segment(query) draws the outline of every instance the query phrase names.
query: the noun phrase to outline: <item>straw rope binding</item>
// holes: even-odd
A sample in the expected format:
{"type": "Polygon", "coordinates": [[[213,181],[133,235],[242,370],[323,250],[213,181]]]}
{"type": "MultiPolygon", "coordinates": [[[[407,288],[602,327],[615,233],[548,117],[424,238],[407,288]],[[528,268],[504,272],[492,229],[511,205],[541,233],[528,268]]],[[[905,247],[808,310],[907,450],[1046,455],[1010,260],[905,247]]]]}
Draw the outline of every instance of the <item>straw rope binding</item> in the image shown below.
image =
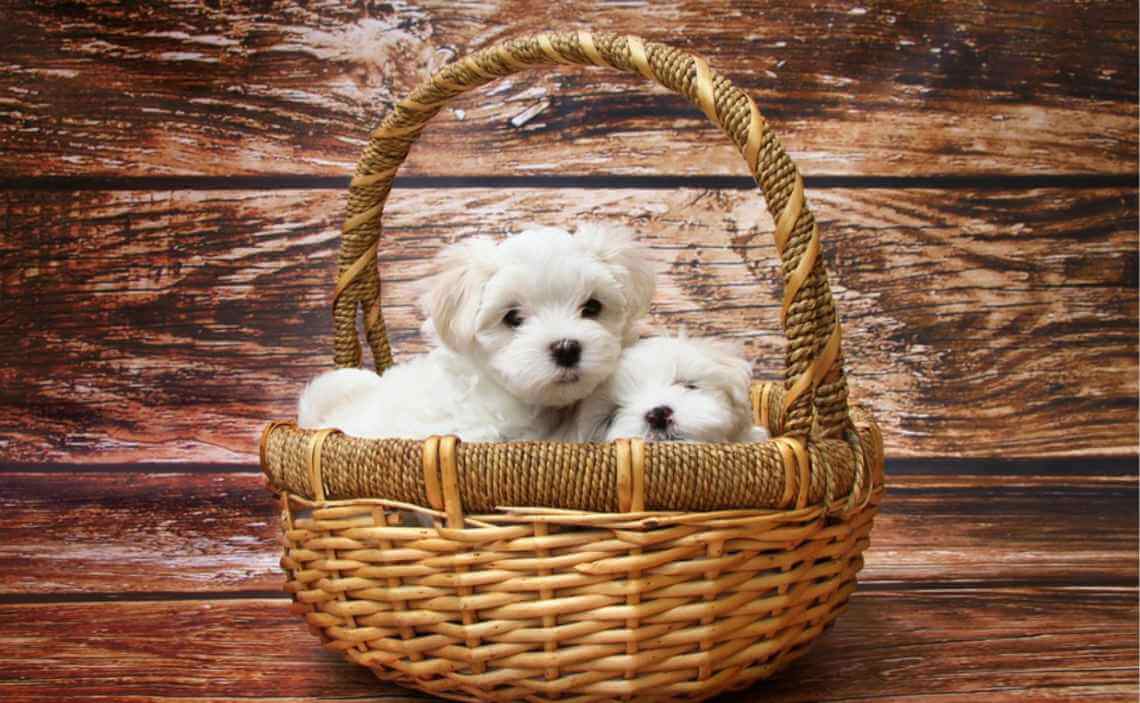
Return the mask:
{"type": "Polygon", "coordinates": [[[396,173],[429,120],[458,95],[511,73],[547,65],[598,66],[640,75],[685,96],[730,138],[760,186],[771,214],[784,283],[780,316],[787,342],[783,384],[755,383],[751,395],[757,422],[769,428],[774,439],[764,444],[647,443],[633,438],[605,444],[463,443],[449,436],[415,440],[363,440],[332,430],[300,430],[293,423],[272,422],[261,436],[260,459],[272,486],[281,493],[287,582],[296,610],[328,647],[373,670],[380,677],[461,701],[700,700],[771,675],[801,654],[842,611],[854,587],[883,485],[882,435],[868,412],[849,408],[839,322],[821,254],[820,232],[805,198],[803,179],[751,99],[696,56],[633,36],[577,31],[545,33],[502,42],[445,66],[398,103],[372,133],[351,181],[333,298],[334,359],[338,366],[358,366],[363,358],[358,322],[379,372],[393,363],[381,309],[377,257],[383,211],[396,173]]]}

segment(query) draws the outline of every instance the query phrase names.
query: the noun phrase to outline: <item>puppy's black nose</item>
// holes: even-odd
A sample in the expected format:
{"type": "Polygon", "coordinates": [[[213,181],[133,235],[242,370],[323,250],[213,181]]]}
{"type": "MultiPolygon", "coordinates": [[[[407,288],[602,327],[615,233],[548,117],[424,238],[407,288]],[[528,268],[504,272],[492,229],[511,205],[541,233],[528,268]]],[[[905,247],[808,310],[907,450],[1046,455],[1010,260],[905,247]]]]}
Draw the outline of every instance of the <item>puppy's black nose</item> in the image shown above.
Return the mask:
{"type": "Polygon", "coordinates": [[[581,355],[581,345],[579,341],[570,339],[562,339],[551,344],[550,349],[552,357],[557,365],[564,368],[573,368],[579,363],[581,355]]]}
{"type": "Polygon", "coordinates": [[[673,411],[671,407],[667,406],[657,406],[646,413],[645,419],[651,428],[657,430],[663,430],[667,428],[671,421],[673,411]]]}

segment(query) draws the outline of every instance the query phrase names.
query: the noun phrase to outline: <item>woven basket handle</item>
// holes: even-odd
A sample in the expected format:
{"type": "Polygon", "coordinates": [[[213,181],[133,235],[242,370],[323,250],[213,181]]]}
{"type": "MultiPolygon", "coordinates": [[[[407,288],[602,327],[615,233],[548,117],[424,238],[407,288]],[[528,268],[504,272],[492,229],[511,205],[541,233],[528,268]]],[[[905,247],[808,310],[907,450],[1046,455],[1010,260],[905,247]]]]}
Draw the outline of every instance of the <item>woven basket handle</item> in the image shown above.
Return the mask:
{"type": "Polygon", "coordinates": [[[397,171],[428,121],[457,95],[494,80],[533,67],[557,64],[597,65],[639,74],[688,98],[731,138],[760,186],[775,222],[775,243],[781,259],[784,282],[782,321],[788,343],[785,360],[784,434],[806,438],[812,428],[813,409],[822,437],[841,437],[850,426],[838,319],[820,252],[819,232],[804,196],[804,184],[797,169],[749,96],[707,66],[704,60],[671,47],[632,36],[581,31],[540,34],[509,40],[479,51],[442,68],[396,105],[372,134],[352,177],[338,265],[333,308],[335,331],[335,361],[338,366],[359,366],[362,350],[356,334],[357,310],[363,312],[363,327],[379,372],[391,365],[392,358],[380,307],[380,284],[376,261],[383,209],[397,171]]]}

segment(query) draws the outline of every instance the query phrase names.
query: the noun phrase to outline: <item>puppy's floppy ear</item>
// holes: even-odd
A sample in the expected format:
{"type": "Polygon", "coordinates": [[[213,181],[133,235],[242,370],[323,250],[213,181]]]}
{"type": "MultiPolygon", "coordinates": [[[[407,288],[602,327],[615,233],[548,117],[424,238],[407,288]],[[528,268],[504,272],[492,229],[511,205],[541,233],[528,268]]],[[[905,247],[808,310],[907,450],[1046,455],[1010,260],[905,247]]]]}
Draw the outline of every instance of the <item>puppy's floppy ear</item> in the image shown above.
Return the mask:
{"type": "Polygon", "coordinates": [[[483,288],[494,272],[495,241],[487,237],[474,237],[451,245],[442,250],[435,260],[437,273],[423,282],[424,291],[420,298],[420,306],[442,343],[455,351],[466,351],[471,348],[477,331],[476,320],[481,301],[483,288]]]}
{"type": "Polygon", "coordinates": [[[702,341],[711,360],[715,361],[718,369],[717,379],[729,397],[735,409],[751,418],[751,402],[750,393],[752,378],[752,363],[743,356],[743,344],[737,340],[707,339],[702,341]]]}
{"type": "Polygon", "coordinates": [[[765,428],[753,424],[753,409],[751,399],[752,371],[752,363],[744,358],[742,345],[737,342],[725,342],[719,341],[713,344],[719,349],[721,355],[719,363],[725,370],[723,378],[727,385],[725,389],[731,403],[740,428],[734,441],[741,442],[766,442],[770,437],[765,428]]]}
{"type": "Polygon", "coordinates": [[[623,289],[627,303],[625,333],[627,345],[636,340],[634,323],[647,314],[655,292],[655,269],[646,248],[637,243],[632,231],[624,227],[593,222],[579,224],[573,239],[608,267],[623,289]]]}

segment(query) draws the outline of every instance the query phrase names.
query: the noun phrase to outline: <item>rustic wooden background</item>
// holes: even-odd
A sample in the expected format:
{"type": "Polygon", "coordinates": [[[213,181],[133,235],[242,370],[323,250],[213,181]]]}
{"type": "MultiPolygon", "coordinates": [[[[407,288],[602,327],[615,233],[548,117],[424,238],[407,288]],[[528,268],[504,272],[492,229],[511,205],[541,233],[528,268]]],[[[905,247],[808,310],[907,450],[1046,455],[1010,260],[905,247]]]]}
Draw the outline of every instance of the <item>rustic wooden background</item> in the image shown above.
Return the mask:
{"type": "MultiPolygon", "coordinates": [[[[852,609],[809,657],[760,691],[776,701],[908,698],[1135,700],[1137,693],[1137,3],[1133,2],[695,2],[597,5],[583,2],[175,3],[126,9],[116,2],[0,2],[0,509],[0,698],[7,700],[414,699],[325,653],[286,610],[277,569],[276,513],[255,466],[255,440],[264,421],[288,416],[301,382],[329,364],[329,292],[347,176],[370,126],[431,67],[515,33],[571,25],[642,34],[698,52],[752,94],[807,176],[843,318],[852,392],[884,422],[891,487],[852,609]]],[[[382,249],[386,309],[398,354],[422,350],[408,290],[439,246],[460,235],[508,232],[527,222],[569,224],[586,215],[625,220],[649,242],[663,274],[654,323],[743,339],[762,378],[778,374],[781,355],[771,224],[734,151],[695,109],[670,93],[612,73],[569,69],[515,76],[465,97],[433,122],[396,184],[382,249]]]]}

